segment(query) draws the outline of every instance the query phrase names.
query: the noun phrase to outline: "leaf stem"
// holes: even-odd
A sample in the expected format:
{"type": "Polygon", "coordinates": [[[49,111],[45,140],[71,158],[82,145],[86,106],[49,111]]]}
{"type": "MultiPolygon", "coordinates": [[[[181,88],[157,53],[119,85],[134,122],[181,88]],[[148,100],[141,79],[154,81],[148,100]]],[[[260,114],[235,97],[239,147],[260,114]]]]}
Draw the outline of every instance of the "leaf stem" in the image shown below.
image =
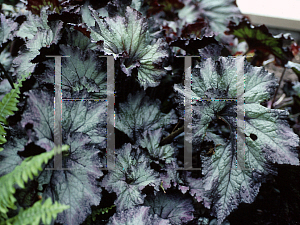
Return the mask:
{"type": "Polygon", "coordinates": [[[273,107],[273,105],[275,101],[278,90],[280,87],[280,85],[281,83],[286,70],[286,69],[285,67],[281,75],[278,87],[277,87],[272,101],[271,106],[271,110],[273,107]]]}
{"type": "Polygon", "coordinates": [[[173,133],[175,129],[176,129],[180,122],[180,120],[176,125],[172,131],[172,133],[173,133]]]}
{"type": "Polygon", "coordinates": [[[13,81],[11,77],[4,68],[2,64],[0,62],[0,68],[3,72],[5,76],[8,80],[12,88],[13,90],[14,88],[13,81]]]}
{"type": "Polygon", "coordinates": [[[250,48],[248,48],[248,50],[242,55],[245,56],[250,52],[250,48]]]}
{"type": "Polygon", "coordinates": [[[160,146],[164,145],[170,142],[177,136],[183,132],[184,132],[184,126],[181,127],[175,131],[173,132],[168,136],[161,141],[159,145],[160,146]]]}

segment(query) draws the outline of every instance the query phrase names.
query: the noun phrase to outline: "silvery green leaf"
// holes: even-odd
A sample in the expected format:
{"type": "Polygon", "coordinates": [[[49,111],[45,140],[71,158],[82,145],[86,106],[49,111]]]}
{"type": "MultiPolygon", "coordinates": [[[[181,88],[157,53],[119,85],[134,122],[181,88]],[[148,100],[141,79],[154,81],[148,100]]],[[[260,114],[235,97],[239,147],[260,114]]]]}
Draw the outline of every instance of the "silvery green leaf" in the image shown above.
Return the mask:
{"type": "Polygon", "coordinates": [[[178,15],[180,19],[185,20],[189,23],[195,22],[198,17],[205,18],[208,23],[210,28],[216,35],[225,36],[223,33],[226,29],[230,19],[238,20],[238,19],[242,18],[240,11],[236,5],[234,0],[218,0],[214,1],[206,0],[189,0],[185,2],[185,7],[179,10],[178,11],[178,15]]]}
{"type": "Polygon", "coordinates": [[[158,163],[158,160],[162,160],[166,163],[172,163],[170,162],[174,160],[175,149],[170,144],[159,146],[160,141],[161,141],[162,134],[162,130],[161,128],[159,129],[151,132],[146,130],[143,134],[144,138],[140,141],[140,145],[144,148],[148,148],[147,149],[152,157],[157,160],[156,162],[158,163]]]}
{"type": "Polygon", "coordinates": [[[172,194],[165,194],[161,192],[157,192],[156,196],[150,195],[149,194],[145,200],[145,206],[150,206],[151,208],[150,213],[152,214],[156,214],[161,218],[165,219],[169,219],[172,225],[178,225],[183,224],[194,219],[193,213],[194,209],[191,198],[186,198],[185,196],[172,194]]]}
{"type": "MultiPolygon", "coordinates": [[[[268,173],[277,174],[271,163],[299,165],[296,150],[300,140],[287,123],[288,112],[276,109],[269,109],[259,104],[270,98],[277,85],[273,74],[269,73],[262,68],[252,66],[245,61],[244,68],[244,92],[245,128],[237,127],[234,102],[223,100],[212,100],[217,98],[230,99],[237,98],[237,78],[236,71],[240,65],[235,58],[220,57],[216,60],[208,59],[198,63],[192,71],[192,90],[198,100],[192,105],[193,115],[193,147],[198,148],[203,141],[213,141],[215,154],[210,157],[201,154],[203,179],[203,188],[200,183],[196,187],[200,192],[204,190],[203,196],[211,196],[207,201],[207,207],[212,207],[213,215],[217,217],[219,225],[241,202],[252,203],[257,195],[262,181],[268,173]],[[236,146],[237,128],[245,137],[245,149],[241,152],[236,146]],[[220,133],[213,126],[220,126],[220,121],[227,127],[228,137],[226,137],[226,132],[220,133]],[[234,169],[237,167],[242,168],[244,166],[251,169],[234,169]]],[[[194,194],[198,195],[195,189],[194,194]]]]}
{"type": "MultiPolygon", "coordinates": [[[[61,77],[63,94],[62,97],[66,98],[64,93],[69,92],[73,92],[80,91],[86,88],[88,93],[90,93],[93,98],[102,99],[107,98],[107,77],[106,73],[107,69],[106,63],[106,59],[100,59],[92,50],[88,50],[84,51],[77,47],[73,47],[64,45],[60,45],[60,54],[66,56],[71,56],[69,57],[64,57],[60,60],[62,65],[61,68],[62,75],[61,77]]],[[[55,62],[53,58],[45,62],[48,68],[45,73],[37,77],[38,80],[43,83],[49,83],[54,84],[55,75],[55,62]]]]}
{"type": "Polygon", "coordinates": [[[0,99],[2,100],[5,95],[10,92],[12,88],[8,80],[7,79],[3,79],[5,80],[1,81],[0,86],[0,99]]]}
{"type": "Polygon", "coordinates": [[[47,18],[48,16],[46,12],[46,8],[43,8],[41,12],[41,16],[36,15],[29,12],[27,19],[20,27],[18,31],[16,32],[16,36],[23,38],[25,40],[29,40],[33,39],[37,32],[38,32],[38,28],[43,28],[41,29],[46,30],[50,29],[50,28],[47,23],[48,22],[47,18]]]}
{"type": "Polygon", "coordinates": [[[9,71],[11,68],[12,60],[11,53],[6,51],[7,50],[3,50],[0,55],[0,62],[3,66],[6,71],[9,71]]]}
{"type": "Polygon", "coordinates": [[[89,7],[88,9],[89,1],[87,1],[81,8],[81,12],[80,10],[82,17],[82,22],[86,24],[86,25],[90,27],[95,26],[95,20],[91,15],[89,7]]]}
{"type": "MultiPolygon", "coordinates": [[[[62,167],[72,169],[70,170],[43,170],[37,179],[41,188],[45,184],[45,188],[42,197],[45,198],[51,197],[53,201],[57,201],[63,204],[70,205],[69,209],[58,215],[56,222],[67,224],[71,224],[78,225],[82,223],[91,212],[91,205],[99,205],[102,196],[101,193],[101,188],[99,188],[96,179],[102,176],[103,174],[99,167],[102,167],[98,157],[99,150],[95,148],[85,146],[91,141],[88,136],[81,133],[68,134],[66,141],[70,147],[69,152],[64,154],[62,160],[62,167]]],[[[54,168],[53,158],[50,163],[44,168],[54,168]]]]}
{"type": "Polygon", "coordinates": [[[24,151],[25,146],[27,142],[26,138],[24,137],[22,138],[15,138],[12,140],[8,140],[8,142],[3,145],[4,150],[0,152],[0,176],[6,175],[7,174],[13,171],[14,168],[22,163],[22,158],[16,153],[19,151],[24,151]]]}
{"type": "MultiPolygon", "coordinates": [[[[79,224],[84,221],[87,215],[91,213],[91,205],[99,205],[101,197],[101,188],[99,188],[96,179],[103,175],[99,169],[102,165],[98,156],[99,151],[98,147],[105,148],[106,142],[106,102],[76,101],[63,101],[62,106],[62,142],[70,146],[69,152],[62,155],[62,168],[72,168],[72,170],[44,170],[38,178],[40,189],[45,183],[46,187],[43,197],[49,197],[62,203],[70,205],[71,207],[58,216],[57,222],[65,224],[79,224]]],[[[34,89],[29,91],[28,96],[28,104],[22,116],[21,125],[24,127],[29,123],[33,124],[33,128],[38,139],[35,144],[49,151],[54,147],[54,112],[54,93],[34,89]]],[[[88,93],[77,93],[77,96],[83,94],[79,97],[88,98],[88,93]]],[[[54,168],[53,159],[47,166],[47,168],[54,168]]]]}
{"type": "Polygon", "coordinates": [[[21,54],[13,60],[13,67],[17,67],[14,73],[17,74],[24,74],[29,72],[33,72],[36,65],[31,62],[34,58],[40,54],[40,49],[43,47],[50,47],[51,44],[56,44],[61,37],[61,30],[63,26],[63,21],[53,23],[50,28],[47,24],[43,26],[41,25],[35,27],[36,24],[32,24],[32,27],[29,25],[25,28],[26,32],[18,34],[18,36],[25,38],[29,36],[28,40],[26,44],[26,50],[21,54]],[[31,28],[33,30],[26,30],[31,28]]]}
{"type": "Polygon", "coordinates": [[[162,39],[159,39],[153,44],[149,35],[146,18],[145,18],[137,11],[127,6],[126,10],[125,17],[117,15],[114,17],[100,18],[97,12],[91,8],[90,9],[99,29],[94,28],[90,28],[91,32],[91,36],[94,41],[104,41],[103,49],[107,55],[112,55],[116,58],[121,55],[124,55],[121,59],[121,68],[123,72],[129,76],[132,75],[132,71],[135,67],[138,71],[137,78],[140,84],[145,90],[148,86],[153,87],[158,85],[160,79],[164,74],[164,70],[158,68],[157,64],[162,63],[162,58],[167,57],[167,52],[162,49],[166,46],[162,39]]]}
{"type": "MultiPolygon", "coordinates": [[[[91,139],[91,143],[101,145],[104,147],[104,143],[106,138],[106,102],[78,101],[63,101],[62,108],[63,108],[62,121],[62,128],[63,134],[67,135],[69,133],[81,132],[88,135],[91,139]]],[[[37,136],[40,140],[44,140],[44,145],[39,145],[48,151],[53,149],[54,139],[54,93],[50,93],[37,90],[30,90],[28,95],[30,96],[28,102],[29,107],[25,111],[21,123],[24,128],[27,123],[33,123],[37,136]]],[[[78,93],[73,97],[78,98],[89,98],[87,94],[81,95],[78,93]]],[[[70,94],[65,96],[69,99],[70,94]]]]}
{"type": "MultiPolygon", "coordinates": [[[[82,50],[84,51],[90,49],[90,50],[94,50],[97,49],[97,44],[91,42],[90,38],[89,38],[81,32],[76,30],[72,27],[69,28],[71,29],[67,29],[67,43],[72,46],[74,47],[78,47],[82,50]]],[[[69,24],[72,25],[77,25],[75,24],[69,24]]]]}
{"type": "Polygon", "coordinates": [[[167,114],[162,113],[160,109],[160,101],[158,100],[153,101],[143,92],[139,92],[134,95],[129,94],[127,102],[121,103],[118,111],[116,112],[115,127],[129,136],[130,139],[136,140],[142,137],[143,133],[146,131],[156,130],[160,128],[165,128],[172,124],[176,123],[177,119],[175,113],[173,109],[167,114]]]}
{"type": "Polygon", "coordinates": [[[123,148],[117,151],[118,155],[116,159],[116,164],[115,169],[110,171],[103,179],[102,184],[109,192],[114,192],[117,194],[117,198],[114,203],[117,207],[117,211],[119,212],[123,210],[126,210],[140,204],[143,204],[146,195],[143,195],[141,191],[148,185],[153,186],[157,191],[159,188],[159,179],[157,174],[150,168],[148,160],[145,155],[141,155],[138,149],[132,149],[131,144],[125,144],[123,148]],[[132,154],[138,154],[137,157],[132,156],[132,154]]]}
{"type": "Polygon", "coordinates": [[[106,225],[137,225],[135,224],[144,225],[154,225],[152,224],[161,225],[170,225],[170,224],[169,220],[160,218],[156,215],[149,214],[150,207],[140,206],[139,207],[135,207],[125,211],[120,212],[115,214],[111,217],[109,223],[106,225]]]}
{"type": "Polygon", "coordinates": [[[6,19],[4,14],[1,13],[0,17],[1,21],[0,34],[0,47],[2,47],[2,44],[8,41],[8,40],[12,40],[13,36],[12,32],[17,29],[18,25],[18,23],[13,21],[12,19],[6,19]]]}
{"type": "Polygon", "coordinates": [[[298,82],[294,82],[294,84],[292,88],[293,88],[295,94],[300,97],[300,82],[296,81],[298,82]]]}

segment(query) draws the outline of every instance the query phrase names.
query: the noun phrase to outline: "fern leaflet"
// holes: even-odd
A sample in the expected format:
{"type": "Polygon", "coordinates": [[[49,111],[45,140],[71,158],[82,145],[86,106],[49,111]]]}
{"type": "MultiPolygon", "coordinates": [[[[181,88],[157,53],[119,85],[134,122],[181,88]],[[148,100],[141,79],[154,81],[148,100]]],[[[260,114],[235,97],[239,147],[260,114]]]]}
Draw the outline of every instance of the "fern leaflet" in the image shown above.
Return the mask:
{"type": "MultiPolygon", "coordinates": [[[[14,89],[13,89],[3,97],[2,101],[0,101],[0,146],[8,141],[5,138],[6,132],[4,129],[3,124],[8,125],[7,120],[6,122],[6,117],[14,114],[13,111],[18,111],[18,108],[16,107],[19,101],[16,99],[19,98],[20,91],[19,88],[22,87],[22,82],[25,81],[26,78],[30,76],[30,72],[28,75],[22,75],[22,78],[18,80],[18,84],[14,84],[14,89]]],[[[0,148],[0,151],[4,150],[2,149],[4,148],[0,148]]]]}
{"type": "Polygon", "coordinates": [[[64,210],[69,208],[70,206],[60,204],[56,201],[53,205],[51,198],[49,198],[43,203],[45,204],[41,204],[42,200],[37,201],[33,206],[29,208],[24,210],[23,207],[20,211],[17,216],[14,217],[9,219],[2,223],[0,225],[23,225],[27,224],[32,225],[39,225],[40,219],[42,219],[43,224],[50,224],[53,216],[54,219],[56,219],[58,213],[62,212],[64,210]]]}
{"type": "MultiPolygon", "coordinates": [[[[16,191],[14,187],[16,183],[22,188],[25,188],[24,183],[28,181],[28,177],[33,180],[33,175],[38,176],[38,170],[42,172],[42,164],[48,162],[55,154],[57,150],[54,148],[52,151],[46,152],[39,155],[27,158],[18,166],[10,173],[5,175],[0,178],[0,193],[2,193],[0,199],[0,213],[7,219],[6,213],[10,210],[7,208],[16,209],[18,208],[15,205],[16,199],[13,195],[16,191]]],[[[67,151],[69,148],[69,146],[65,145],[62,147],[62,151],[67,151]]]]}

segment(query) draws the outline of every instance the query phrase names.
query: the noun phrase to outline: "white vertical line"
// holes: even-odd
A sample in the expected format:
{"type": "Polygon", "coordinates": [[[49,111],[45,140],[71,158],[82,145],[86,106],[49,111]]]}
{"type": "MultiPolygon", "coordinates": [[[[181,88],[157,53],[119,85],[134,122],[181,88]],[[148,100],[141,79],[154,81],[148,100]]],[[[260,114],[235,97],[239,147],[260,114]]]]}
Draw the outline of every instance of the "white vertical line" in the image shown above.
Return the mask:
{"type": "Polygon", "coordinates": [[[244,61],[245,57],[237,57],[235,61],[236,62],[237,74],[237,152],[236,156],[237,158],[236,163],[236,167],[235,169],[241,170],[245,170],[245,150],[244,146],[245,142],[245,122],[244,117],[245,113],[244,108],[244,92],[245,88],[244,77],[244,61]]]}
{"type": "Polygon", "coordinates": [[[192,130],[191,126],[192,122],[192,115],[191,96],[192,98],[191,91],[192,93],[191,86],[191,75],[192,57],[194,56],[185,56],[185,79],[184,83],[185,87],[185,92],[184,103],[185,107],[184,126],[184,130],[185,134],[184,139],[184,170],[189,170],[193,169],[192,166],[192,130]]]}
{"type": "Polygon", "coordinates": [[[115,100],[114,89],[115,91],[114,64],[114,57],[112,56],[106,56],[107,58],[107,105],[108,103],[107,110],[107,169],[112,171],[115,167],[115,134],[114,130],[115,124],[115,114],[114,110],[115,100]]]}
{"type": "Polygon", "coordinates": [[[61,150],[62,146],[62,129],[61,125],[62,117],[62,100],[61,79],[61,57],[71,57],[69,56],[57,56],[53,55],[55,56],[45,56],[48,57],[54,57],[55,59],[55,85],[54,114],[54,143],[57,148],[55,148],[54,164],[54,168],[46,168],[46,170],[71,170],[71,168],[62,168],[62,154],[61,150]]]}

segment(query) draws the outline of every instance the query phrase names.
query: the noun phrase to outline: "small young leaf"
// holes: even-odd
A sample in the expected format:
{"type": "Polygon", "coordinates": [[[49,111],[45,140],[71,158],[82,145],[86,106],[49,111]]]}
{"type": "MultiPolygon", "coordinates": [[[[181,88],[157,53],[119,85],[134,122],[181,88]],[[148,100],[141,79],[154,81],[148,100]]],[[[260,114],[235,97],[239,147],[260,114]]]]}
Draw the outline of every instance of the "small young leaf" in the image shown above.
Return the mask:
{"type": "Polygon", "coordinates": [[[151,169],[150,169],[148,161],[145,155],[139,155],[139,149],[133,151],[131,144],[123,145],[123,149],[118,150],[118,154],[116,164],[116,168],[108,173],[104,178],[101,184],[110,192],[114,191],[117,195],[117,199],[114,204],[117,206],[117,211],[119,212],[133,207],[144,202],[145,195],[142,195],[141,190],[145,188],[145,186],[149,185],[153,186],[158,192],[160,182],[157,174],[151,169]],[[130,155],[134,152],[140,156],[134,157],[130,155]]]}

